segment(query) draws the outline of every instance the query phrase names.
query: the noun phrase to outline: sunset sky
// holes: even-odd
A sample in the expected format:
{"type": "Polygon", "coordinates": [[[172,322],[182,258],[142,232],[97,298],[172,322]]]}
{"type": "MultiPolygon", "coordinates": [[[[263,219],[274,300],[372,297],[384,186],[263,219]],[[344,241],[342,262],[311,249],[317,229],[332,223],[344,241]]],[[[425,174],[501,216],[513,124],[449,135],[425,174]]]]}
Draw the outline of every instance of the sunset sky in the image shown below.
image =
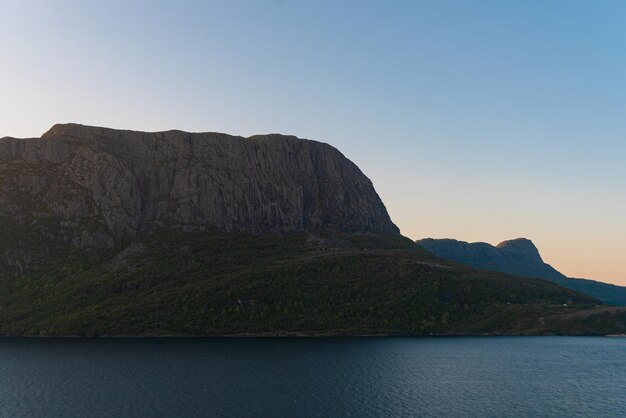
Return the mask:
{"type": "Polygon", "coordinates": [[[373,182],[396,223],[409,238],[442,237],[494,243],[523,236],[534,240],[546,261],[565,274],[626,285],[626,4],[622,1],[333,1],[138,1],[0,0],[0,136],[30,137],[39,136],[57,121],[141,130],[219,131],[246,136],[258,133],[280,132],[330,143],[355,162],[373,182]]]}

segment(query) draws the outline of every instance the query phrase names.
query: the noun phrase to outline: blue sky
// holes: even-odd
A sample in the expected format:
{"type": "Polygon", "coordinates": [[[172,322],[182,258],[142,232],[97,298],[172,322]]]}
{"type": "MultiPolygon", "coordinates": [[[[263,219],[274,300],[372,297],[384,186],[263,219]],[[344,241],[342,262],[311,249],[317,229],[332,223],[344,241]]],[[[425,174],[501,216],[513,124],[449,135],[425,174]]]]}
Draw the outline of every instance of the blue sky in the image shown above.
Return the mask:
{"type": "Polygon", "coordinates": [[[626,283],[626,259],[623,255],[626,238],[626,139],[626,3],[621,1],[314,1],[267,0],[251,1],[62,1],[0,0],[0,136],[38,136],[56,122],[72,122],[142,130],[180,129],[194,131],[218,131],[244,135],[277,132],[324,141],[338,147],[370,177],[402,232],[411,238],[446,237],[494,243],[523,235],[534,240],[547,260],[568,275],[626,283]]]}

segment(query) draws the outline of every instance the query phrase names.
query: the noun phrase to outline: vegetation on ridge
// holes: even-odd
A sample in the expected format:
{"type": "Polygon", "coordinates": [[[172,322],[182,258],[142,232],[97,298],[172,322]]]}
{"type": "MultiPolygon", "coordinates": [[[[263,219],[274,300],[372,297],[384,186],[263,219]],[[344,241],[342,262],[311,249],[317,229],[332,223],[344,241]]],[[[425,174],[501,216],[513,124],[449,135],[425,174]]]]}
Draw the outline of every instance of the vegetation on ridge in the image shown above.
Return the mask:
{"type": "Polygon", "coordinates": [[[67,250],[66,256],[56,258],[43,269],[16,276],[6,275],[0,286],[0,333],[7,335],[171,335],[287,334],[322,335],[391,334],[409,335],[454,334],[607,334],[626,329],[625,315],[620,311],[591,315],[598,301],[541,280],[523,279],[503,274],[473,270],[440,260],[419,249],[408,239],[395,235],[351,234],[323,231],[306,234],[269,235],[228,234],[216,232],[185,234],[164,230],[135,241],[115,250],[67,250]]]}

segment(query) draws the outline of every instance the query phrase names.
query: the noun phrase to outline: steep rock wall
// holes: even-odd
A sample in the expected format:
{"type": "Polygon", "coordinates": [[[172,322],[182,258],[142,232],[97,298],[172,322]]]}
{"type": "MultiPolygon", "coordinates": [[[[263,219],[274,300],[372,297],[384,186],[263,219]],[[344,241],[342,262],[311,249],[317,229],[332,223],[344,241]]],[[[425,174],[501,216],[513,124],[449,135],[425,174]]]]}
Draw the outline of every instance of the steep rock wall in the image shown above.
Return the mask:
{"type": "Polygon", "coordinates": [[[348,232],[399,233],[370,181],[357,166],[332,147],[324,143],[275,134],[245,138],[216,133],[190,133],[179,131],[148,133],[67,124],[55,126],[40,138],[24,139],[0,138],[0,216],[24,223],[45,220],[57,222],[60,227],[72,231],[74,245],[108,247],[118,239],[132,238],[141,233],[164,227],[172,227],[184,230],[199,230],[211,226],[227,232],[276,233],[300,232],[317,228],[331,228],[348,232]]]}

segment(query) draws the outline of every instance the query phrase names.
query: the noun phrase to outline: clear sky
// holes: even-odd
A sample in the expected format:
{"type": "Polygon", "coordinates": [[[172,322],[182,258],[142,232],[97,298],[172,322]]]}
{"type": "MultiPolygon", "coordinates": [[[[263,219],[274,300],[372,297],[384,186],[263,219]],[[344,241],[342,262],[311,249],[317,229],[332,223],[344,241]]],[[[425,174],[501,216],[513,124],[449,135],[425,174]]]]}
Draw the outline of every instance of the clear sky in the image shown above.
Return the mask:
{"type": "Polygon", "coordinates": [[[58,121],[142,130],[218,131],[243,135],[276,132],[324,141],[336,146],[371,178],[396,223],[409,238],[445,237],[494,243],[516,237],[528,237],[537,244],[545,260],[567,275],[626,284],[626,1],[500,1],[338,1],[260,0],[256,1],[0,0],[0,136],[37,137],[58,121]]]}

